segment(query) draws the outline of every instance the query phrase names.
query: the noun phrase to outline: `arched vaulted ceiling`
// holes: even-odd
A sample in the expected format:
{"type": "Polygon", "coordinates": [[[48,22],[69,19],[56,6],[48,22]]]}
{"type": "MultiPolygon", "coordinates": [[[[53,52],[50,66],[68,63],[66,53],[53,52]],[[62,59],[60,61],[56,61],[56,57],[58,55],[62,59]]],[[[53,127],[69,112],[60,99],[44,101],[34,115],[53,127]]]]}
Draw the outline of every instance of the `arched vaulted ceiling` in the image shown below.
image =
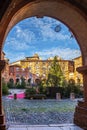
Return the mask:
{"type": "MultiPolygon", "coordinates": [[[[1,20],[3,16],[5,13],[5,12],[10,5],[12,6],[13,5],[14,5],[15,2],[15,5],[21,4],[21,2],[25,1],[23,0],[0,0],[0,20],[1,20]],[[12,5],[11,5],[11,4],[12,4],[12,5]]],[[[87,0],[64,0],[66,1],[77,7],[82,10],[86,15],[87,13],[87,0]]],[[[26,0],[26,2],[29,2],[34,1],[36,0],[26,0]]]]}
{"type": "Polygon", "coordinates": [[[87,33],[87,13],[87,0],[1,0],[0,3],[0,48],[2,51],[2,46],[7,35],[10,30],[15,24],[24,19],[28,17],[36,16],[38,17],[42,17],[45,15],[59,19],[59,20],[64,22],[72,31],[75,35],[77,39],[79,42],[80,47],[82,52],[84,64],[87,64],[87,45],[86,47],[87,39],[86,37],[87,33]]]}

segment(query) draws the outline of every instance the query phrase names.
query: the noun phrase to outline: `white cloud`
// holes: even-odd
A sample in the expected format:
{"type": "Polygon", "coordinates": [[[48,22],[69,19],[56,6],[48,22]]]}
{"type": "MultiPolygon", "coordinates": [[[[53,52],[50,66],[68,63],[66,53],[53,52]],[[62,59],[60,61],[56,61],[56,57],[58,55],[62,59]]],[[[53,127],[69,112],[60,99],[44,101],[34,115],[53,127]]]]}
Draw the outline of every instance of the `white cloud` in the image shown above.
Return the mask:
{"type": "Polygon", "coordinates": [[[47,25],[47,26],[42,27],[41,30],[42,35],[44,40],[47,40],[45,39],[50,38],[52,40],[63,40],[61,41],[66,40],[70,39],[70,36],[66,34],[64,34],[61,32],[56,32],[51,28],[47,25]]]}
{"type": "Polygon", "coordinates": [[[62,48],[62,49],[58,47],[59,48],[54,48],[46,50],[39,52],[35,52],[37,53],[42,57],[45,59],[45,58],[52,57],[56,55],[64,59],[69,60],[70,60],[77,57],[81,55],[81,54],[80,50],[73,49],[67,48],[62,48]]]}
{"type": "Polygon", "coordinates": [[[70,39],[69,33],[67,34],[66,35],[64,31],[60,32],[62,31],[58,32],[54,32],[56,31],[54,30],[56,26],[58,25],[63,26],[61,25],[63,24],[58,21],[54,19],[48,17],[44,17],[44,18],[43,22],[41,19],[36,19],[38,18],[34,19],[36,24],[36,27],[37,25],[40,29],[40,33],[41,33],[44,40],[47,40],[45,39],[50,38],[52,40],[65,40],[70,39]],[[44,21],[45,19],[45,23],[44,21]],[[54,29],[53,28],[54,25],[54,29]]]}
{"type": "Polygon", "coordinates": [[[31,48],[33,48],[34,50],[34,48],[33,44],[29,45],[30,44],[26,44],[28,43],[23,40],[19,40],[14,37],[15,38],[10,38],[7,40],[6,40],[4,48],[8,47],[8,50],[10,47],[11,50],[16,51],[25,51],[31,48]]]}
{"type": "Polygon", "coordinates": [[[69,33],[67,34],[64,33],[64,31],[60,32],[62,31],[58,32],[55,32],[55,27],[60,24],[61,27],[63,25],[61,24],[60,23],[60,22],[54,19],[47,17],[42,18],[44,19],[33,17],[31,20],[31,18],[26,21],[28,22],[24,22],[22,25],[23,26],[27,27],[24,29],[23,30],[20,23],[18,26],[17,24],[16,29],[17,37],[20,38],[20,37],[26,41],[24,42],[28,42],[31,43],[33,41],[38,41],[38,39],[44,40],[48,40],[49,39],[53,41],[54,40],[65,40],[70,39],[70,37],[69,33]],[[39,32],[40,36],[36,34],[38,33],[36,32],[39,32]],[[30,29],[33,29],[31,32],[30,29]]]}
{"type": "MultiPolygon", "coordinates": [[[[29,18],[29,19],[23,22],[22,21],[14,27],[13,32],[7,38],[5,44],[6,42],[6,49],[9,50],[10,53],[8,53],[7,52],[7,57],[11,59],[11,61],[14,60],[14,61],[19,59],[25,56],[25,54],[27,54],[28,51],[30,55],[38,49],[43,51],[38,52],[40,51],[37,52],[41,57],[48,58],[48,57],[57,55],[63,58],[64,59],[72,59],[80,55],[80,50],[75,49],[65,48],[64,49],[64,45],[65,47],[69,45],[69,47],[73,47],[69,44],[71,43],[75,43],[76,45],[76,42],[71,40],[70,37],[70,33],[67,28],[64,27],[64,24],[62,27],[62,23],[56,20],[51,18],[45,17],[43,19],[34,17],[33,18],[29,18]],[[48,46],[45,45],[48,45],[43,43],[49,42],[49,43],[53,43],[54,39],[55,40],[57,44],[57,42],[61,43],[65,43],[61,45],[63,45],[63,48],[58,47],[58,46],[55,48],[56,45],[54,41],[54,49],[53,47],[52,49],[51,45],[53,46],[53,44],[51,44],[48,50],[47,49],[48,46]],[[54,30],[57,25],[59,25],[60,23],[62,30],[59,32],[55,32],[54,30]],[[51,40],[52,42],[49,41],[51,40]],[[42,43],[42,48],[41,46],[42,43]],[[11,53],[12,52],[13,50],[13,53],[11,53]],[[45,40],[46,42],[44,42],[45,40]],[[39,45],[40,43],[40,47],[39,45]],[[44,47],[44,51],[43,49],[44,47]],[[23,51],[24,53],[22,53],[23,51]],[[11,49],[11,52],[10,51],[11,49]]],[[[74,47],[74,44],[73,45],[74,47]]]]}
{"type": "Polygon", "coordinates": [[[48,17],[39,18],[35,17],[31,17],[33,18],[26,19],[26,23],[24,23],[28,25],[27,26],[30,24],[32,28],[33,26],[39,28],[37,27],[42,27],[46,25],[49,25],[51,27],[54,25],[60,24],[60,22],[52,18],[48,17]]]}
{"type": "MultiPolygon", "coordinates": [[[[52,57],[56,55],[66,60],[71,60],[81,55],[81,54],[80,50],[78,50],[67,48],[63,49],[59,48],[51,48],[53,49],[46,50],[40,51],[42,52],[38,51],[34,53],[38,53],[38,54],[42,59],[46,59],[50,57],[52,57]]],[[[4,52],[6,53],[6,58],[7,56],[10,60],[10,62],[13,62],[18,60],[23,59],[26,57],[26,53],[22,52],[15,53],[15,54],[9,51],[4,52]]]]}
{"type": "Polygon", "coordinates": [[[35,35],[32,30],[31,32],[29,29],[30,28],[23,29],[19,26],[17,24],[16,29],[17,38],[20,38],[24,41],[28,43],[31,43],[33,39],[34,41],[36,38],[35,39],[35,35]]]}
{"type": "Polygon", "coordinates": [[[17,40],[18,39],[12,38],[11,40],[13,41],[10,41],[10,47],[13,48],[11,49],[16,51],[17,50],[25,50],[29,48],[29,45],[25,44],[27,43],[23,41],[22,42],[17,40]]]}
{"type": "Polygon", "coordinates": [[[24,54],[26,53],[21,52],[17,53],[16,52],[14,56],[14,53],[7,51],[5,53],[7,58],[11,59],[10,60],[10,62],[12,62],[22,59],[24,59],[26,55],[24,54]]]}

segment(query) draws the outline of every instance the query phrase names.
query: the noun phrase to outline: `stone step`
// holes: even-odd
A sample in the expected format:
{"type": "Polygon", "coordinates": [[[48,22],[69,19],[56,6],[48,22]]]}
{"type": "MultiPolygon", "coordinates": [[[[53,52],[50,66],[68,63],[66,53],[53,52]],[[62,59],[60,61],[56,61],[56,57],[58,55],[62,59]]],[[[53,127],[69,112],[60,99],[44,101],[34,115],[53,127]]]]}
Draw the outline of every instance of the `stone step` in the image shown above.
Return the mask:
{"type": "Polygon", "coordinates": [[[60,124],[56,125],[57,124],[53,125],[48,125],[50,126],[44,125],[13,125],[9,126],[8,130],[84,130],[80,128],[79,127],[74,125],[75,124],[66,124],[58,125],[60,124]]]}

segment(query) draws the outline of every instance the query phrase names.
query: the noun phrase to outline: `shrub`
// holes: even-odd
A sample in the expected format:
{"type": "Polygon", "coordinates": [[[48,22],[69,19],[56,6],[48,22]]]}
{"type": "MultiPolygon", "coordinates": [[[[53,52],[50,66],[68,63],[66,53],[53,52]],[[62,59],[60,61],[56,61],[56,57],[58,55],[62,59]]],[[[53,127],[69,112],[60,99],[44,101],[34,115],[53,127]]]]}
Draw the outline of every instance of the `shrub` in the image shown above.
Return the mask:
{"type": "Polygon", "coordinates": [[[26,87],[26,83],[24,78],[22,76],[21,79],[21,88],[25,88],[26,87]]]}
{"type": "Polygon", "coordinates": [[[18,78],[16,81],[15,87],[18,89],[25,89],[26,85],[26,84],[25,80],[22,76],[20,80],[18,78]]]}
{"type": "Polygon", "coordinates": [[[62,95],[66,98],[69,98],[70,96],[71,91],[72,92],[76,94],[74,95],[77,97],[82,97],[83,95],[83,94],[82,90],[81,90],[79,85],[77,85],[74,83],[68,83],[67,87],[64,88],[64,95],[62,95]]]}
{"type": "Polygon", "coordinates": [[[8,95],[9,91],[8,90],[7,84],[5,82],[3,78],[2,81],[2,94],[4,95],[8,95]]]}
{"type": "Polygon", "coordinates": [[[70,93],[75,93],[75,96],[76,98],[83,97],[83,92],[80,88],[80,86],[75,84],[76,83],[68,83],[66,86],[62,87],[47,87],[47,94],[46,94],[48,98],[56,98],[56,93],[60,93],[62,98],[70,98],[70,93]]]}
{"type": "Polygon", "coordinates": [[[25,98],[29,98],[30,96],[31,95],[36,94],[36,90],[33,88],[28,88],[27,90],[26,88],[25,94],[25,98]]]}
{"type": "Polygon", "coordinates": [[[47,97],[50,98],[56,98],[56,93],[60,93],[61,95],[62,96],[63,96],[64,90],[64,88],[62,87],[47,87],[47,97]]]}
{"type": "Polygon", "coordinates": [[[43,93],[43,86],[39,86],[38,88],[40,93],[43,93]]]}
{"type": "Polygon", "coordinates": [[[37,87],[40,94],[46,94],[46,80],[44,79],[41,81],[40,81],[37,87]]]}
{"type": "Polygon", "coordinates": [[[11,78],[7,84],[7,87],[10,88],[14,88],[14,80],[12,79],[11,78]]]}
{"type": "Polygon", "coordinates": [[[44,94],[34,94],[32,95],[31,95],[27,98],[32,99],[46,99],[46,95],[44,94]]]}

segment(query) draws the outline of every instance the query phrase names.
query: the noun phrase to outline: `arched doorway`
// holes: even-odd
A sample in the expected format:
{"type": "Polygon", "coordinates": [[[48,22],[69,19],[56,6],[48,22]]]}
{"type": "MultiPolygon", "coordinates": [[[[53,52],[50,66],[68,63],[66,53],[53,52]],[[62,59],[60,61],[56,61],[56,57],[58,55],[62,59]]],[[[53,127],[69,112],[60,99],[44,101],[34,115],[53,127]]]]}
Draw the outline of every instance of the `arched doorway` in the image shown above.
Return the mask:
{"type": "MultiPolygon", "coordinates": [[[[24,19],[28,17],[34,16],[41,17],[46,16],[50,16],[55,18],[58,19],[64,23],[71,29],[78,41],[79,45],[81,49],[83,60],[83,67],[79,68],[78,69],[79,72],[83,73],[84,83],[84,101],[86,102],[79,102],[77,109],[76,107],[75,118],[75,123],[85,128],[87,128],[87,123],[86,125],[87,119],[85,116],[86,113],[87,115],[87,112],[85,108],[83,112],[83,108],[86,107],[87,107],[86,100],[87,102],[87,95],[86,93],[87,89],[86,85],[87,85],[86,81],[87,79],[87,58],[87,44],[86,46],[87,40],[86,36],[87,32],[87,22],[85,18],[83,13],[77,8],[67,2],[66,2],[63,0],[59,1],[55,0],[43,0],[45,1],[39,0],[32,1],[34,2],[28,2],[22,1],[20,5],[17,3],[14,4],[12,8],[11,7],[6,11],[5,15],[2,20],[1,22],[0,35],[1,35],[0,40],[0,52],[1,52],[3,47],[4,41],[5,40],[8,33],[15,24],[24,19]],[[81,114],[81,113],[85,112],[83,113],[85,114],[81,114]],[[79,107],[80,106],[82,107],[79,107]],[[80,116],[79,114],[80,113],[80,116]]],[[[5,130],[4,119],[4,118],[2,110],[2,101],[1,96],[2,98],[2,93],[0,90],[0,103],[1,101],[0,108],[0,112],[1,126],[0,126],[2,130],[5,130]]],[[[1,60],[0,65],[1,66],[0,73],[0,77],[1,75],[1,71],[3,68],[5,64],[5,62],[1,60]]],[[[0,57],[1,59],[1,54],[0,57]]],[[[0,88],[1,90],[1,85],[0,88]]],[[[1,76],[0,78],[1,80],[1,76]]]]}

